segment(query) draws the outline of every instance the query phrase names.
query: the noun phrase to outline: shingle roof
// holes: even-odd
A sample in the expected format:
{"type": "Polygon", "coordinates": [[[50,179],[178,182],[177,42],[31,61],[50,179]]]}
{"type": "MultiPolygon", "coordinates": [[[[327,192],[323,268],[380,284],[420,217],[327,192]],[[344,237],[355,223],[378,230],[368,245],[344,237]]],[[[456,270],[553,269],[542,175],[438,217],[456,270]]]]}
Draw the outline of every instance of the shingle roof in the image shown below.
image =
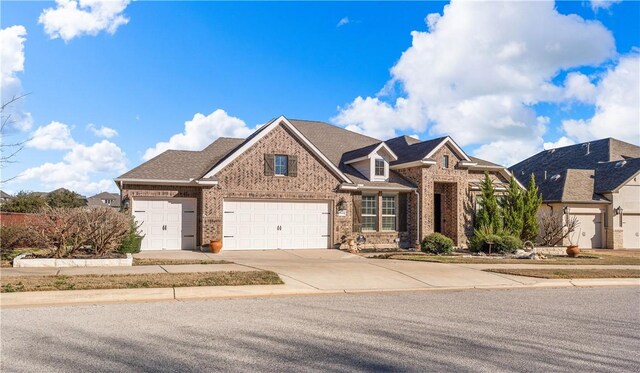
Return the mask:
{"type": "Polygon", "coordinates": [[[630,158],[625,160],[621,160],[599,164],[595,170],[595,193],[601,193],[612,192],[640,171],[640,158],[630,158]]]}
{"type": "Polygon", "coordinates": [[[545,201],[601,201],[603,197],[595,194],[602,192],[606,189],[613,190],[631,176],[624,178],[635,167],[637,172],[638,162],[632,161],[626,169],[615,170],[606,164],[615,161],[640,157],[640,147],[610,138],[543,151],[509,168],[523,185],[527,186],[531,174],[535,175],[537,185],[545,201]],[[587,174],[591,175],[590,182],[585,178],[587,174]],[[587,170],[592,173],[579,172],[579,170],[587,170]]]}
{"type": "Polygon", "coordinates": [[[388,181],[370,181],[363,175],[353,167],[349,165],[345,165],[343,172],[352,180],[354,184],[360,184],[364,186],[371,187],[381,187],[392,188],[405,189],[409,188],[413,189],[417,187],[412,183],[404,178],[393,170],[389,170],[389,177],[388,181]]]}
{"type": "Polygon", "coordinates": [[[108,206],[116,208],[120,206],[120,195],[115,193],[102,192],[93,196],[92,196],[87,199],[87,204],[89,207],[102,206],[108,206]],[[103,202],[103,200],[112,200],[112,204],[108,205],[103,202]]]}
{"type": "Polygon", "coordinates": [[[358,159],[359,158],[368,156],[376,147],[378,147],[381,142],[374,144],[357,149],[346,153],[342,155],[341,161],[346,163],[347,162],[354,159],[358,159]]]}
{"type": "Polygon", "coordinates": [[[186,180],[199,178],[211,168],[220,160],[244,141],[243,139],[221,137],[201,151],[168,150],[120,176],[116,179],[135,179],[158,180],[186,180]]]}
{"type": "Polygon", "coordinates": [[[377,139],[354,132],[322,122],[304,120],[290,119],[289,121],[315,146],[335,165],[342,169],[341,161],[344,154],[366,147],[379,144],[381,140],[377,139]]]}
{"type": "Polygon", "coordinates": [[[398,157],[398,161],[391,162],[392,165],[406,163],[421,160],[441,143],[446,137],[437,138],[425,141],[421,141],[408,136],[401,136],[385,141],[385,142],[398,157]]]}
{"type": "Polygon", "coordinates": [[[9,194],[1,190],[0,191],[0,198],[11,198],[14,197],[9,194]]]}

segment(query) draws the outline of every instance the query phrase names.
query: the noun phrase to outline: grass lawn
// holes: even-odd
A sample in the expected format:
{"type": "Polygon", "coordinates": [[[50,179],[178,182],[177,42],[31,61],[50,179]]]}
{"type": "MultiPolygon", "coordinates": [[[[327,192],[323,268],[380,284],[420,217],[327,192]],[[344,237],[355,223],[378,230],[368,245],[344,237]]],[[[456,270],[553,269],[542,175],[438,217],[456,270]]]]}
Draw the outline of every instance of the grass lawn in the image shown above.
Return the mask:
{"type": "Polygon", "coordinates": [[[224,260],[202,259],[204,260],[196,259],[163,259],[141,258],[133,258],[133,266],[156,265],[178,265],[201,264],[233,264],[233,262],[224,260]]]}
{"type": "Polygon", "coordinates": [[[568,279],[591,278],[640,278],[640,270],[630,269],[547,269],[543,268],[527,269],[501,269],[488,269],[483,271],[505,274],[531,277],[549,279],[568,279]]]}
{"type": "Polygon", "coordinates": [[[411,255],[393,255],[387,258],[390,259],[421,261],[458,264],[521,264],[544,265],[640,265],[640,252],[614,252],[610,253],[598,251],[600,252],[590,252],[583,254],[576,258],[572,258],[565,256],[547,256],[547,259],[543,260],[515,259],[506,259],[490,257],[474,257],[472,258],[460,256],[442,256],[413,254],[411,255]]]}
{"type": "Polygon", "coordinates": [[[202,286],[227,286],[250,285],[275,285],[284,283],[275,272],[267,271],[253,271],[243,272],[230,271],[226,272],[188,273],[173,273],[118,275],[90,275],[68,276],[3,276],[0,280],[0,293],[17,292],[63,290],[112,289],[147,288],[189,287],[202,286]]]}

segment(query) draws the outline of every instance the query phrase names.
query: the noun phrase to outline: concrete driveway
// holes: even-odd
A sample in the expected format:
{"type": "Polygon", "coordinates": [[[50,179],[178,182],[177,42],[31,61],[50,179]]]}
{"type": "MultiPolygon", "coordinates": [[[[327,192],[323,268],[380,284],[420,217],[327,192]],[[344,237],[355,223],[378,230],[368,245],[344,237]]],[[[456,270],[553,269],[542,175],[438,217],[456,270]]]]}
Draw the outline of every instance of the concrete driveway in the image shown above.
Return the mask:
{"type": "Polygon", "coordinates": [[[145,252],[135,255],[141,257],[205,258],[227,260],[238,264],[254,268],[275,271],[287,285],[303,288],[312,288],[320,290],[385,290],[414,289],[434,287],[488,287],[521,285],[533,280],[524,279],[511,276],[484,272],[478,269],[449,264],[373,259],[369,259],[337,250],[264,250],[260,251],[224,251],[218,254],[191,252],[145,252]]]}

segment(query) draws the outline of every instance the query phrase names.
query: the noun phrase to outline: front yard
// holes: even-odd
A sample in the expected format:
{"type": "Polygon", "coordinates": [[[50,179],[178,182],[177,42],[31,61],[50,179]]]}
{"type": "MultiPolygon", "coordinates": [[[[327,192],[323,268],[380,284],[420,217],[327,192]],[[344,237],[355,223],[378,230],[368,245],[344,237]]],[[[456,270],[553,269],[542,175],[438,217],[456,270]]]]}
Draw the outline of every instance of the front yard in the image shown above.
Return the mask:
{"type": "Polygon", "coordinates": [[[636,252],[632,251],[613,251],[609,252],[603,251],[592,251],[582,254],[576,258],[572,258],[565,255],[559,256],[547,255],[547,259],[539,260],[506,258],[495,256],[478,256],[448,255],[433,255],[418,253],[395,255],[382,255],[378,258],[389,259],[419,261],[458,264],[515,264],[548,265],[640,265],[640,251],[636,252]]]}
{"type": "Polygon", "coordinates": [[[2,276],[0,289],[1,293],[16,292],[64,290],[113,289],[146,288],[160,288],[183,287],[210,286],[268,285],[284,284],[276,273],[269,271],[226,271],[224,272],[189,273],[163,273],[120,275],[88,275],[66,276],[2,276]]]}
{"type": "Polygon", "coordinates": [[[640,269],[570,269],[552,269],[544,268],[522,269],[507,269],[502,268],[498,269],[487,269],[486,272],[498,273],[547,279],[567,279],[590,278],[640,278],[640,269]]]}

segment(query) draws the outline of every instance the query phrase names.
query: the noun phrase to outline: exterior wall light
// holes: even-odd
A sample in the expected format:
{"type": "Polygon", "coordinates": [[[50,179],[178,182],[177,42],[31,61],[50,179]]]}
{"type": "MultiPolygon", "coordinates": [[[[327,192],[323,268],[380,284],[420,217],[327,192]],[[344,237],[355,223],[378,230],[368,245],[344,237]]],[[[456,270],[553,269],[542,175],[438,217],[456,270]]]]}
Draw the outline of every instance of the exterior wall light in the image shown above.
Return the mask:
{"type": "Polygon", "coordinates": [[[618,206],[614,211],[615,215],[622,215],[623,213],[623,208],[620,206],[618,206]]]}

